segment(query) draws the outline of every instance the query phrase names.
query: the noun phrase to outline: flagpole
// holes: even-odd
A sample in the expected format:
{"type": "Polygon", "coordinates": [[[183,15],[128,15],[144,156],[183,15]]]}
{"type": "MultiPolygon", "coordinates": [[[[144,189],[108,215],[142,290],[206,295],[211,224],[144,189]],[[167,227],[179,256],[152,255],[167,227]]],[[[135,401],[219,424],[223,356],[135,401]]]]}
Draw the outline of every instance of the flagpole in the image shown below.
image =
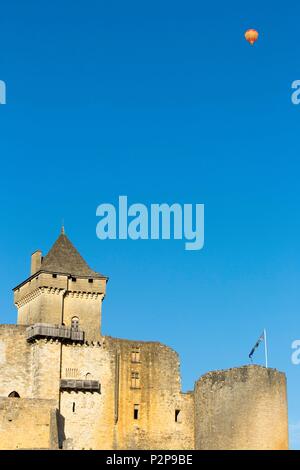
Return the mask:
{"type": "Polygon", "coordinates": [[[267,338],[266,329],[264,329],[264,336],[265,352],[265,365],[267,369],[268,367],[268,355],[267,342],[267,338]]]}

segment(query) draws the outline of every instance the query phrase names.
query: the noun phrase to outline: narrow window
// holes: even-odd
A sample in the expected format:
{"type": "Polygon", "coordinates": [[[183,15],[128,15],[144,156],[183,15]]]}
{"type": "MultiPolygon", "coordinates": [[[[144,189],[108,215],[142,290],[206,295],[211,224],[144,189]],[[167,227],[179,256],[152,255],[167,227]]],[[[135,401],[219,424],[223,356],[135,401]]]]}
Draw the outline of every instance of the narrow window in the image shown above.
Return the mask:
{"type": "Polygon", "coordinates": [[[73,414],[75,411],[75,402],[73,402],[72,408],[73,414]]]}
{"type": "Polygon", "coordinates": [[[179,422],[177,423],[181,422],[180,410],[178,409],[176,409],[175,412],[175,422],[179,422]]]}
{"type": "Polygon", "coordinates": [[[76,329],[74,330],[78,330],[79,326],[79,318],[77,317],[73,317],[71,321],[71,328],[76,329]]]}
{"type": "Polygon", "coordinates": [[[139,404],[135,404],[134,407],[134,416],[133,416],[135,420],[138,420],[139,418],[139,412],[140,406],[139,404]]]}
{"type": "Polygon", "coordinates": [[[132,371],[131,374],[131,388],[140,388],[140,377],[138,372],[132,371]]]}
{"type": "Polygon", "coordinates": [[[134,347],[132,348],[131,357],[131,362],[134,363],[139,363],[140,361],[140,348],[138,347],[134,347]]]}

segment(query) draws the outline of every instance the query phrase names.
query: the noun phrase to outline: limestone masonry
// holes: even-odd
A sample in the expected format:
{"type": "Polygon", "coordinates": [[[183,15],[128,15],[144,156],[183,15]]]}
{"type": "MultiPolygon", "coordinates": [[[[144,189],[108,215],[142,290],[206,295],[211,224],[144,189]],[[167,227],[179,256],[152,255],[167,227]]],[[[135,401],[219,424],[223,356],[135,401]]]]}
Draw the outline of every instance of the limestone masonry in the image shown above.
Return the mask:
{"type": "Polygon", "coordinates": [[[0,449],[7,449],[236,449],[288,449],[288,424],[285,374],[276,370],[254,365],[207,373],[196,382],[194,391],[182,393],[178,354],[170,348],[158,342],[129,341],[101,335],[102,302],[105,296],[108,278],[89,268],[63,231],[45,258],[39,250],[31,257],[31,276],[14,289],[14,300],[18,313],[17,325],[0,325],[0,449]]]}

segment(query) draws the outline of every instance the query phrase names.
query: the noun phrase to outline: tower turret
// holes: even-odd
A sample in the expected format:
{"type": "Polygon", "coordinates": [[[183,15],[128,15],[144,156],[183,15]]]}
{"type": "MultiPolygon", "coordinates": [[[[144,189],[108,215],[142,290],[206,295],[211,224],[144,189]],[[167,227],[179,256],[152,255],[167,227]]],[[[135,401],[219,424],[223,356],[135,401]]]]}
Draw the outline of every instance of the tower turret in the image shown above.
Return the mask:
{"type": "Polygon", "coordinates": [[[31,276],[14,289],[14,301],[18,311],[17,324],[22,325],[33,325],[39,323],[51,325],[64,325],[69,328],[84,330],[85,340],[94,341],[99,340],[101,325],[101,309],[106,290],[107,277],[91,269],[70,241],[62,229],[61,233],[47,255],[43,258],[41,251],[36,251],[31,257],[31,276]]]}

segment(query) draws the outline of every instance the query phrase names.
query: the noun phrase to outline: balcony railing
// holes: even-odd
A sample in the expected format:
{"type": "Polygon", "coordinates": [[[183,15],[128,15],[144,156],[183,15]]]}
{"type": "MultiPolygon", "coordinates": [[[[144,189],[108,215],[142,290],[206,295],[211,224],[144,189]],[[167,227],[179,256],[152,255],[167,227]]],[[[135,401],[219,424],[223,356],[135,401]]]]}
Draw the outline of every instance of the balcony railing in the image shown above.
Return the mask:
{"type": "Polygon", "coordinates": [[[100,390],[100,385],[99,381],[91,380],[81,380],[65,379],[61,379],[60,382],[60,389],[66,391],[82,391],[99,392],[100,390]]]}
{"type": "Polygon", "coordinates": [[[67,327],[63,325],[55,325],[43,323],[37,323],[33,325],[26,328],[26,338],[28,342],[32,341],[36,339],[41,338],[57,339],[72,342],[84,342],[84,331],[76,329],[67,327]]]}

